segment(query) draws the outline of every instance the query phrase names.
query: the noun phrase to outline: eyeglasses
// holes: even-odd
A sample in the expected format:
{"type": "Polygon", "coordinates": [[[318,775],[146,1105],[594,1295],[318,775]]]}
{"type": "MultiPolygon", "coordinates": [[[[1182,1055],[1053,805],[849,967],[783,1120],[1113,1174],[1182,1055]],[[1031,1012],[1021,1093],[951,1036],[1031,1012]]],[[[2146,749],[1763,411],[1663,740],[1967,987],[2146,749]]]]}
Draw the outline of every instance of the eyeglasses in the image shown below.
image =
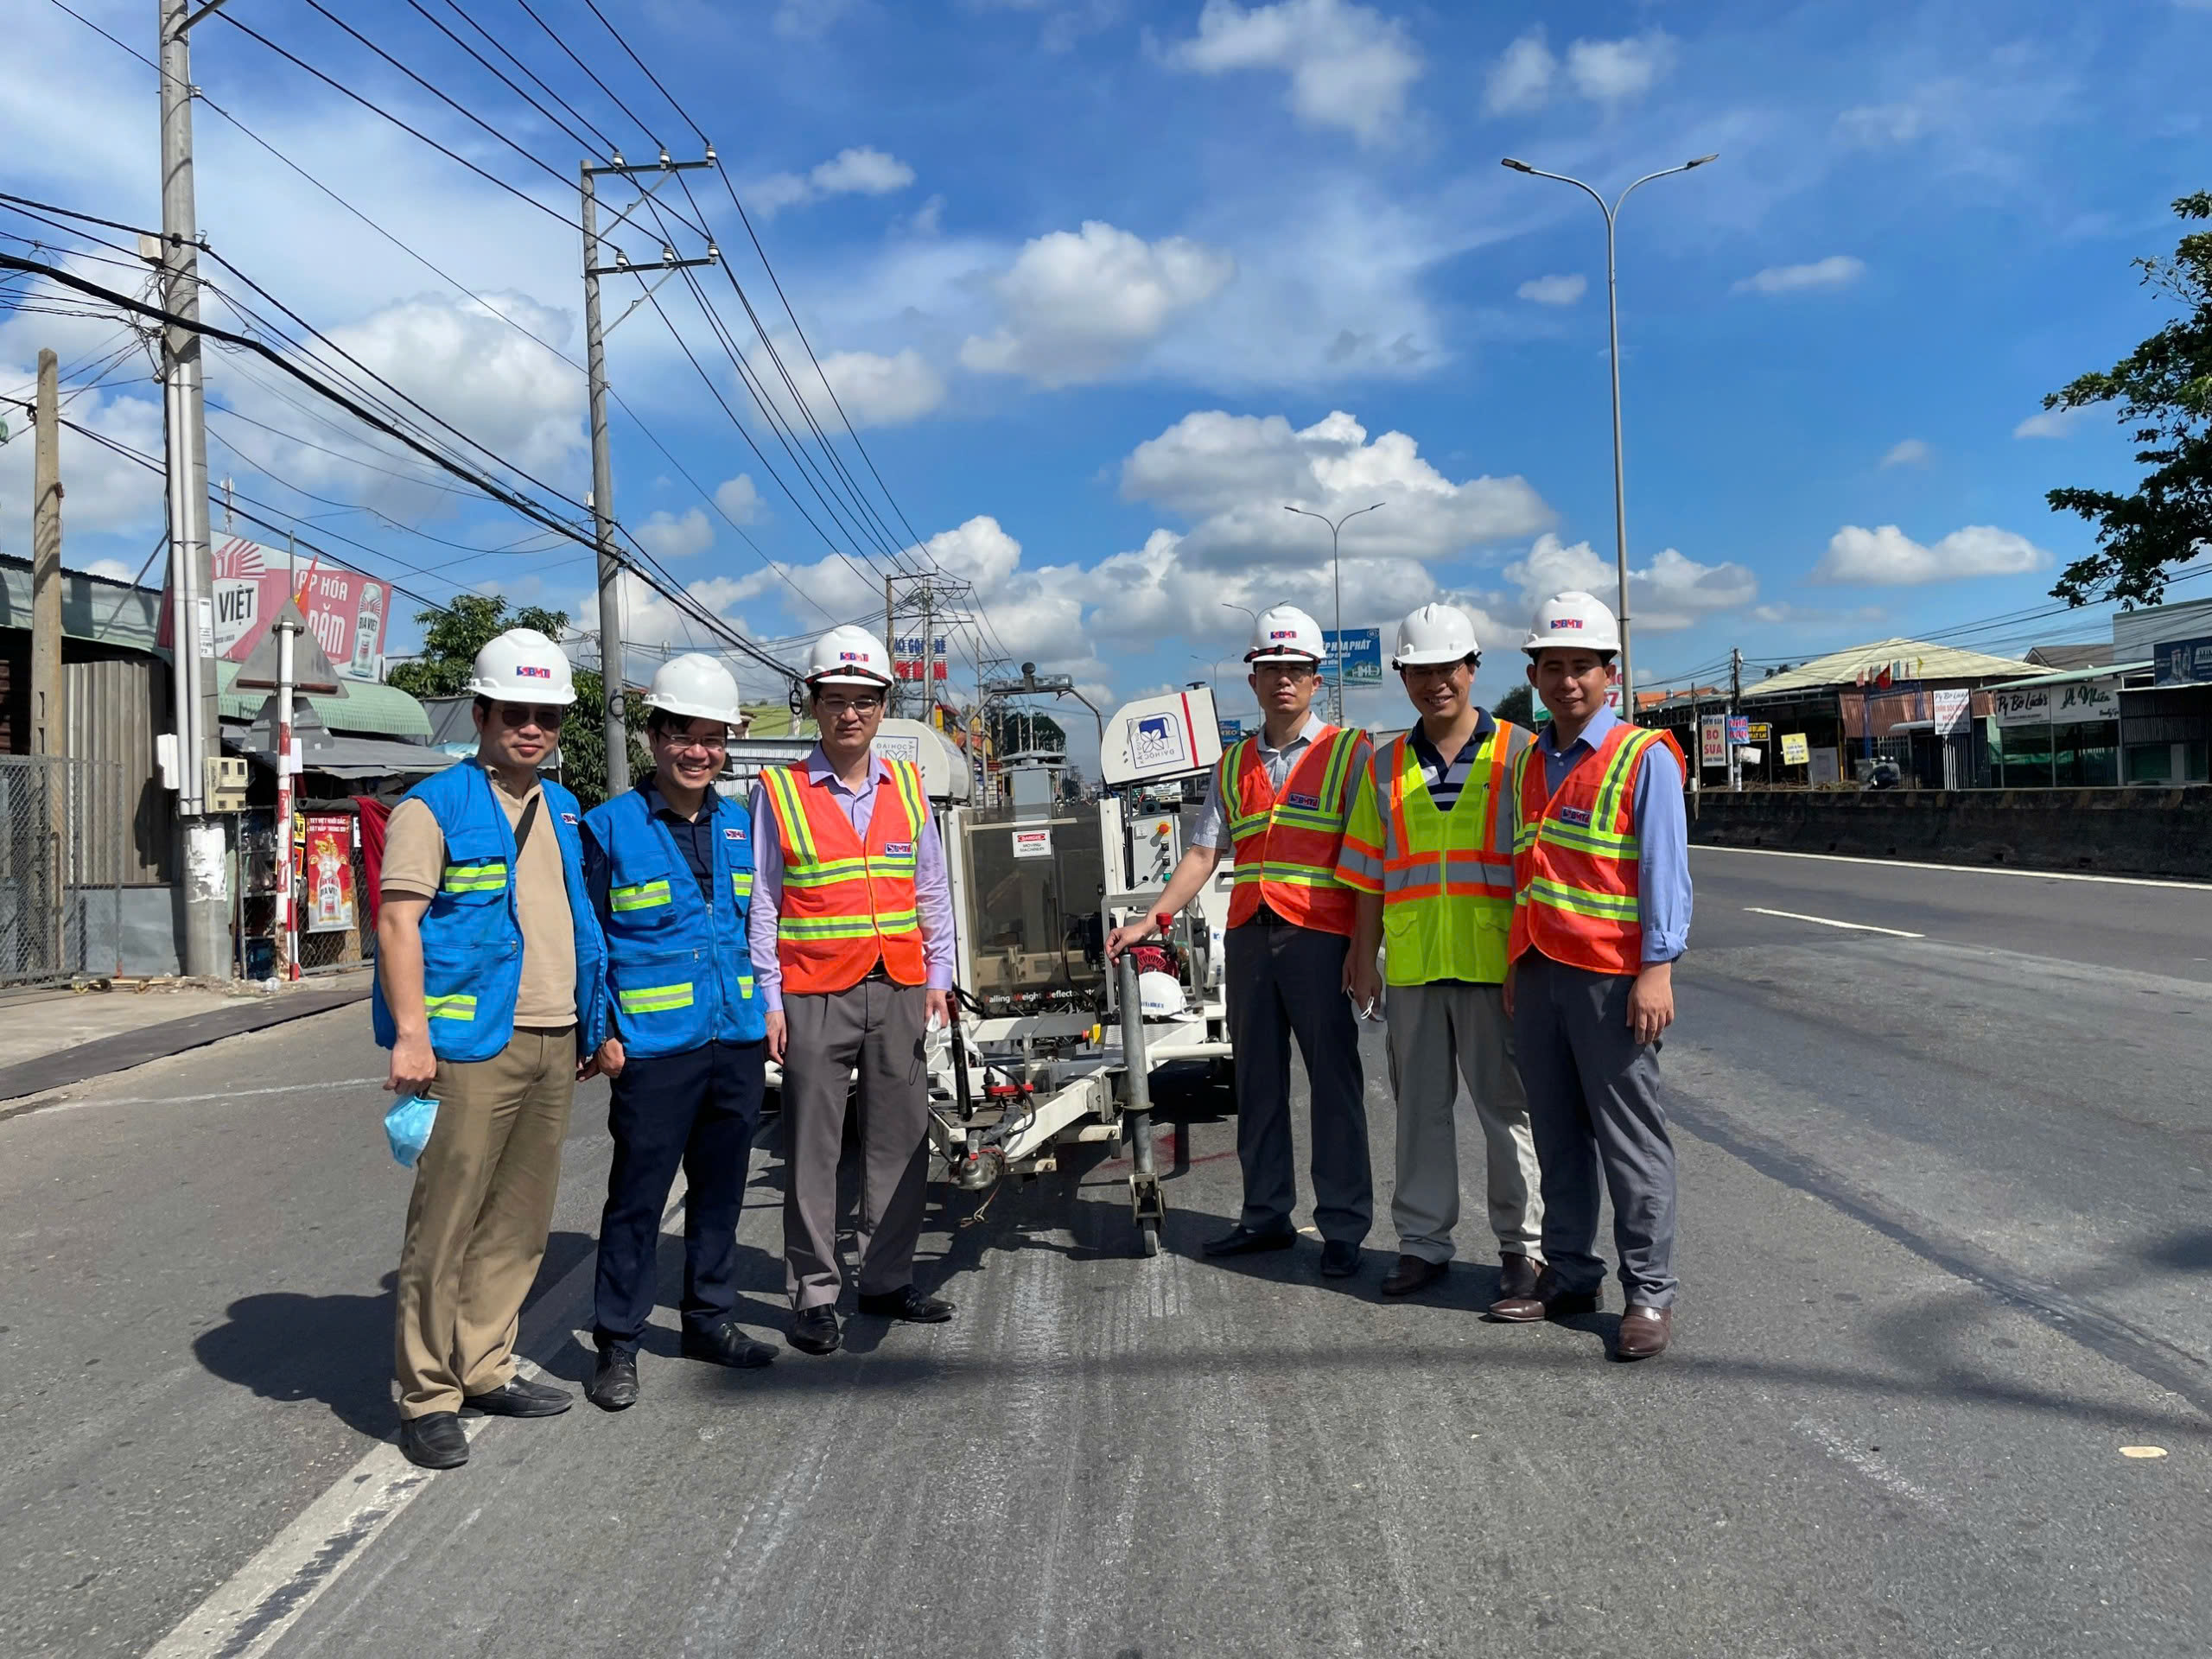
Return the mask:
{"type": "Polygon", "coordinates": [[[728,739],[721,737],[704,737],[670,733],[660,734],[660,741],[672,751],[678,753],[695,749],[712,754],[725,753],[728,747],[728,739]]]}
{"type": "Polygon", "coordinates": [[[501,702],[496,704],[501,724],[511,729],[520,729],[535,725],[547,731],[557,731],[562,728],[567,710],[561,706],[540,707],[501,702]]]}
{"type": "Polygon", "coordinates": [[[1251,664],[1252,672],[1263,677],[1274,677],[1295,681],[1300,681],[1319,672],[1310,663],[1261,662],[1251,664]]]}
{"type": "Polygon", "coordinates": [[[874,713],[884,705],[881,696],[863,696],[850,698],[823,696],[817,702],[819,712],[834,720],[850,713],[864,715],[874,713]]]}

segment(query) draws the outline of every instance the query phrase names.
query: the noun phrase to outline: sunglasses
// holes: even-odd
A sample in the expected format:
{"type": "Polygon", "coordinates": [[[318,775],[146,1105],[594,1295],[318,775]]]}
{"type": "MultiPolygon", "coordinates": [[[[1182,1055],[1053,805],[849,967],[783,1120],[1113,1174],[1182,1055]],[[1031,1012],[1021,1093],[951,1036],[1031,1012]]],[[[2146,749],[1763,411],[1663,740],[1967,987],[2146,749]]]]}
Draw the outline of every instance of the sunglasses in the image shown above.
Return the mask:
{"type": "Polygon", "coordinates": [[[546,731],[558,731],[563,723],[566,709],[560,706],[539,707],[499,702],[496,706],[501,725],[512,729],[520,729],[534,725],[546,731]]]}
{"type": "Polygon", "coordinates": [[[874,713],[883,706],[883,699],[876,696],[849,699],[823,697],[817,704],[819,712],[834,719],[840,718],[849,712],[864,715],[874,713]]]}

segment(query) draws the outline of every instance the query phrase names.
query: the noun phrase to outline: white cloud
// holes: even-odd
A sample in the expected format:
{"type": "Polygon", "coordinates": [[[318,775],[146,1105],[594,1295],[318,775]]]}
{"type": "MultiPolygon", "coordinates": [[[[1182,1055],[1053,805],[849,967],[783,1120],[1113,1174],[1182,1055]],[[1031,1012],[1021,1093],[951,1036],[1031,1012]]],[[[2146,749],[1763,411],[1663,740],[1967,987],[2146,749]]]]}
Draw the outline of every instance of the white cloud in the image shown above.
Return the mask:
{"type": "Polygon", "coordinates": [[[1566,72],[1580,93],[1590,100],[1611,105],[1641,96],[1670,72],[1676,54],[1674,39],[1659,30],[1639,36],[1612,41],[1576,40],[1566,54],[1566,72]]]}
{"type": "Polygon", "coordinates": [[[1969,577],[2019,575],[2037,570],[2048,563],[2049,556],[2020,535],[1990,526],[1967,526],[1950,533],[1930,546],[1915,542],[1893,524],[1871,530],[1847,524],[1838,530],[1809,579],[1821,582],[1881,585],[1913,585],[1969,577]]]}
{"type": "Polygon", "coordinates": [[[803,175],[791,173],[772,174],[749,185],[745,197],[759,214],[770,218],[783,209],[827,196],[854,194],[877,196],[896,193],[912,185],[917,177],[912,167],[888,154],[868,146],[849,147],[803,175]]]}
{"type": "Polygon", "coordinates": [[[741,474],[716,486],[713,497],[718,508],[733,523],[741,525],[755,523],[766,515],[766,508],[757,487],[749,474],[741,474]]]}
{"type": "Polygon", "coordinates": [[[1872,605],[1851,608],[1807,607],[1790,602],[1756,606],[1749,613],[1754,620],[1769,626],[1798,629],[1880,626],[1888,614],[1882,606],[1872,605]]]}
{"type": "Polygon", "coordinates": [[[88,575],[128,583],[137,575],[137,571],[120,560],[112,558],[100,558],[91,561],[83,567],[84,572],[88,575]]]}
{"type": "Polygon", "coordinates": [[[2013,429],[2012,435],[2016,439],[2060,439],[2069,435],[2073,429],[2090,412],[2085,407],[2061,408],[2041,410],[2023,420],[2013,429]]]}
{"type": "Polygon", "coordinates": [[[1766,268],[1733,284],[1731,292],[1771,296],[1841,288],[1855,283],[1866,273],[1865,263],[1853,256],[1834,255],[1808,264],[1766,268]]]}
{"type": "MultiPolygon", "coordinates": [[[[1757,578],[1746,567],[1732,563],[1707,566],[1669,547],[1661,550],[1644,569],[1630,569],[1630,597],[1633,627],[1651,632],[1670,632],[1689,627],[1710,614],[1745,607],[1758,596],[1757,578]]],[[[1611,599],[1618,588],[1618,569],[1612,558],[1599,556],[1586,541],[1567,545],[1548,531],[1538,537],[1525,557],[1504,567],[1505,576],[1517,585],[1522,603],[1529,611],[1548,594],[1576,588],[1611,599]]]]}
{"type": "Polygon", "coordinates": [[[634,536],[645,550],[659,559],[690,557],[705,551],[714,544],[715,533],[703,510],[694,506],[678,518],[664,511],[656,511],[634,529],[634,536]]]}
{"type": "Polygon", "coordinates": [[[1577,302],[1587,289],[1586,278],[1580,273],[1547,276],[1522,283],[1516,290],[1518,297],[1547,306],[1566,306],[1577,302]]]}
{"type": "Polygon", "coordinates": [[[1350,0],[1288,0],[1247,8],[1233,0],[1205,0],[1196,36],[1171,48],[1167,60],[1175,67],[1207,75],[1258,69],[1276,69],[1290,78],[1289,106],[1302,122],[1350,130],[1364,144],[1391,137],[1404,118],[1407,91],[1423,72],[1423,60],[1402,22],[1350,0]]]}
{"type": "Polygon", "coordinates": [[[1281,416],[1257,417],[1197,411],[1137,448],[1123,464],[1120,490],[1126,499],[1147,501],[1195,522],[1178,552],[1192,566],[1222,571],[1255,565],[1303,565],[1326,572],[1327,531],[1282,509],[1291,504],[1334,518],[1380,499],[1383,510],[1354,520],[1340,538],[1347,556],[1442,563],[1480,545],[1517,539],[1553,522],[1553,512],[1523,479],[1481,477],[1454,484],[1421,457],[1412,437],[1391,431],[1372,440],[1351,416],[1338,410],[1305,429],[1294,429],[1281,416]]]}
{"type": "Polygon", "coordinates": [[[1484,109],[1494,115],[1539,109],[1548,101],[1558,67],[1557,60],[1546,44],[1544,31],[1540,25],[1518,36],[1503,53],[1487,76],[1484,92],[1484,109]]]}
{"type": "Polygon", "coordinates": [[[1883,457],[1879,466],[1885,469],[1900,466],[1923,466],[1929,461],[1932,454],[1930,448],[1925,442],[1917,438],[1907,438],[1895,444],[1883,457]]]}
{"type": "Polygon", "coordinates": [[[938,372],[912,347],[889,356],[862,351],[835,352],[821,356],[821,368],[843,410],[857,428],[906,424],[935,410],[943,401],[946,389],[938,372]]]}
{"type": "Polygon", "coordinates": [[[1057,232],[1032,239],[994,286],[1007,321],[990,337],[969,336],[960,351],[963,365],[979,372],[1021,374],[1044,385],[1060,385],[1107,375],[1124,365],[1179,315],[1214,297],[1232,277],[1236,266],[1229,256],[1179,236],[1151,243],[1104,222],[1091,220],[1079,232],[1057,232]]]}

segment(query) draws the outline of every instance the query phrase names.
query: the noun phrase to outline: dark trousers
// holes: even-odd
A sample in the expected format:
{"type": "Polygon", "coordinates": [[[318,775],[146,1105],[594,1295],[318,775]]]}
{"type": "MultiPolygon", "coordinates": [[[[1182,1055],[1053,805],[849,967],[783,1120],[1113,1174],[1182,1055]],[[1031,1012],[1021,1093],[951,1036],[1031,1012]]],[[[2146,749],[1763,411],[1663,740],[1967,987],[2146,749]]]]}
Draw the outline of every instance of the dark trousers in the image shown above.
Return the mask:
{"type": "Polygon", "coordinates": [[[654,1305],[661,1216],[679,1163],[685,1172],[685,1281],[680,1315],[686,1328],[709,1332],[728,1319],[734,1308],[735,1231],[763,1090],[766,1044],[710,1044],[661,1058],[632,1058],[613,1083],[608,1123],[615,1146],[601,1229],[596,1277],[594,1336],[601,1349],[635,1352],[654,1305]]]}
{"type": "Polygon", "coordinates": [[[1675,1233],[1676,1185],[1675,1154],[1658,1090],[1658,1045],[1637,1043],[1626,1020],[1632,976],[1600,974],[1558,963],[1531,949],[1515,966],[1515,1044],[1541,1171],[1543,1254],[1564,1290],[1593,1294],[1602,1287],[1605,1265],[1595,1253],[1602,1178],[1613,1207],[1619,1277],[1629,1302],[1671,1306],[1678,1287],[1671,1265],[1675,1233]]]}
{"type": "Polygon", "coordinates": [[[1242,1224],[1257,1232],[1288,1230],[1297,1194],[1289,1103],[1289,1047],[1294,1035],[1308,1076],[1311,1101],[1311,1165],[1316,1229],[1325,1241],[1361,1242],[1371,1228],[1373,1205],[1370,1148],[1356,1018],[1341,982],[1350,940],[1339,935],[1287,924],[1256,922],[1227,930],[1224,981],[1238,1114],[1237,1144],[1244,1185],[1242,1224]]]}

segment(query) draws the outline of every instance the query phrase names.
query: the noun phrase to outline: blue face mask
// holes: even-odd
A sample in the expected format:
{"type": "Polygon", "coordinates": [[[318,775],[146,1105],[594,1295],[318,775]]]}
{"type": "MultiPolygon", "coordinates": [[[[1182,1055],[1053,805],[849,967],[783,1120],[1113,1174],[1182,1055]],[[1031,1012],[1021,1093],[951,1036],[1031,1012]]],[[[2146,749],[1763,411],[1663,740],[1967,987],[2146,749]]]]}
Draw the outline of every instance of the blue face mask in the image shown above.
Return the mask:
{"type": "Polygon", "coordinates": [[[413,1166],[431,1137],[437,1109],[436,1101],[419,1096],[410,1096],[396,1102],[385,1116],[384,1123],[393,1157],[401,1166],[413,1166]]]}

